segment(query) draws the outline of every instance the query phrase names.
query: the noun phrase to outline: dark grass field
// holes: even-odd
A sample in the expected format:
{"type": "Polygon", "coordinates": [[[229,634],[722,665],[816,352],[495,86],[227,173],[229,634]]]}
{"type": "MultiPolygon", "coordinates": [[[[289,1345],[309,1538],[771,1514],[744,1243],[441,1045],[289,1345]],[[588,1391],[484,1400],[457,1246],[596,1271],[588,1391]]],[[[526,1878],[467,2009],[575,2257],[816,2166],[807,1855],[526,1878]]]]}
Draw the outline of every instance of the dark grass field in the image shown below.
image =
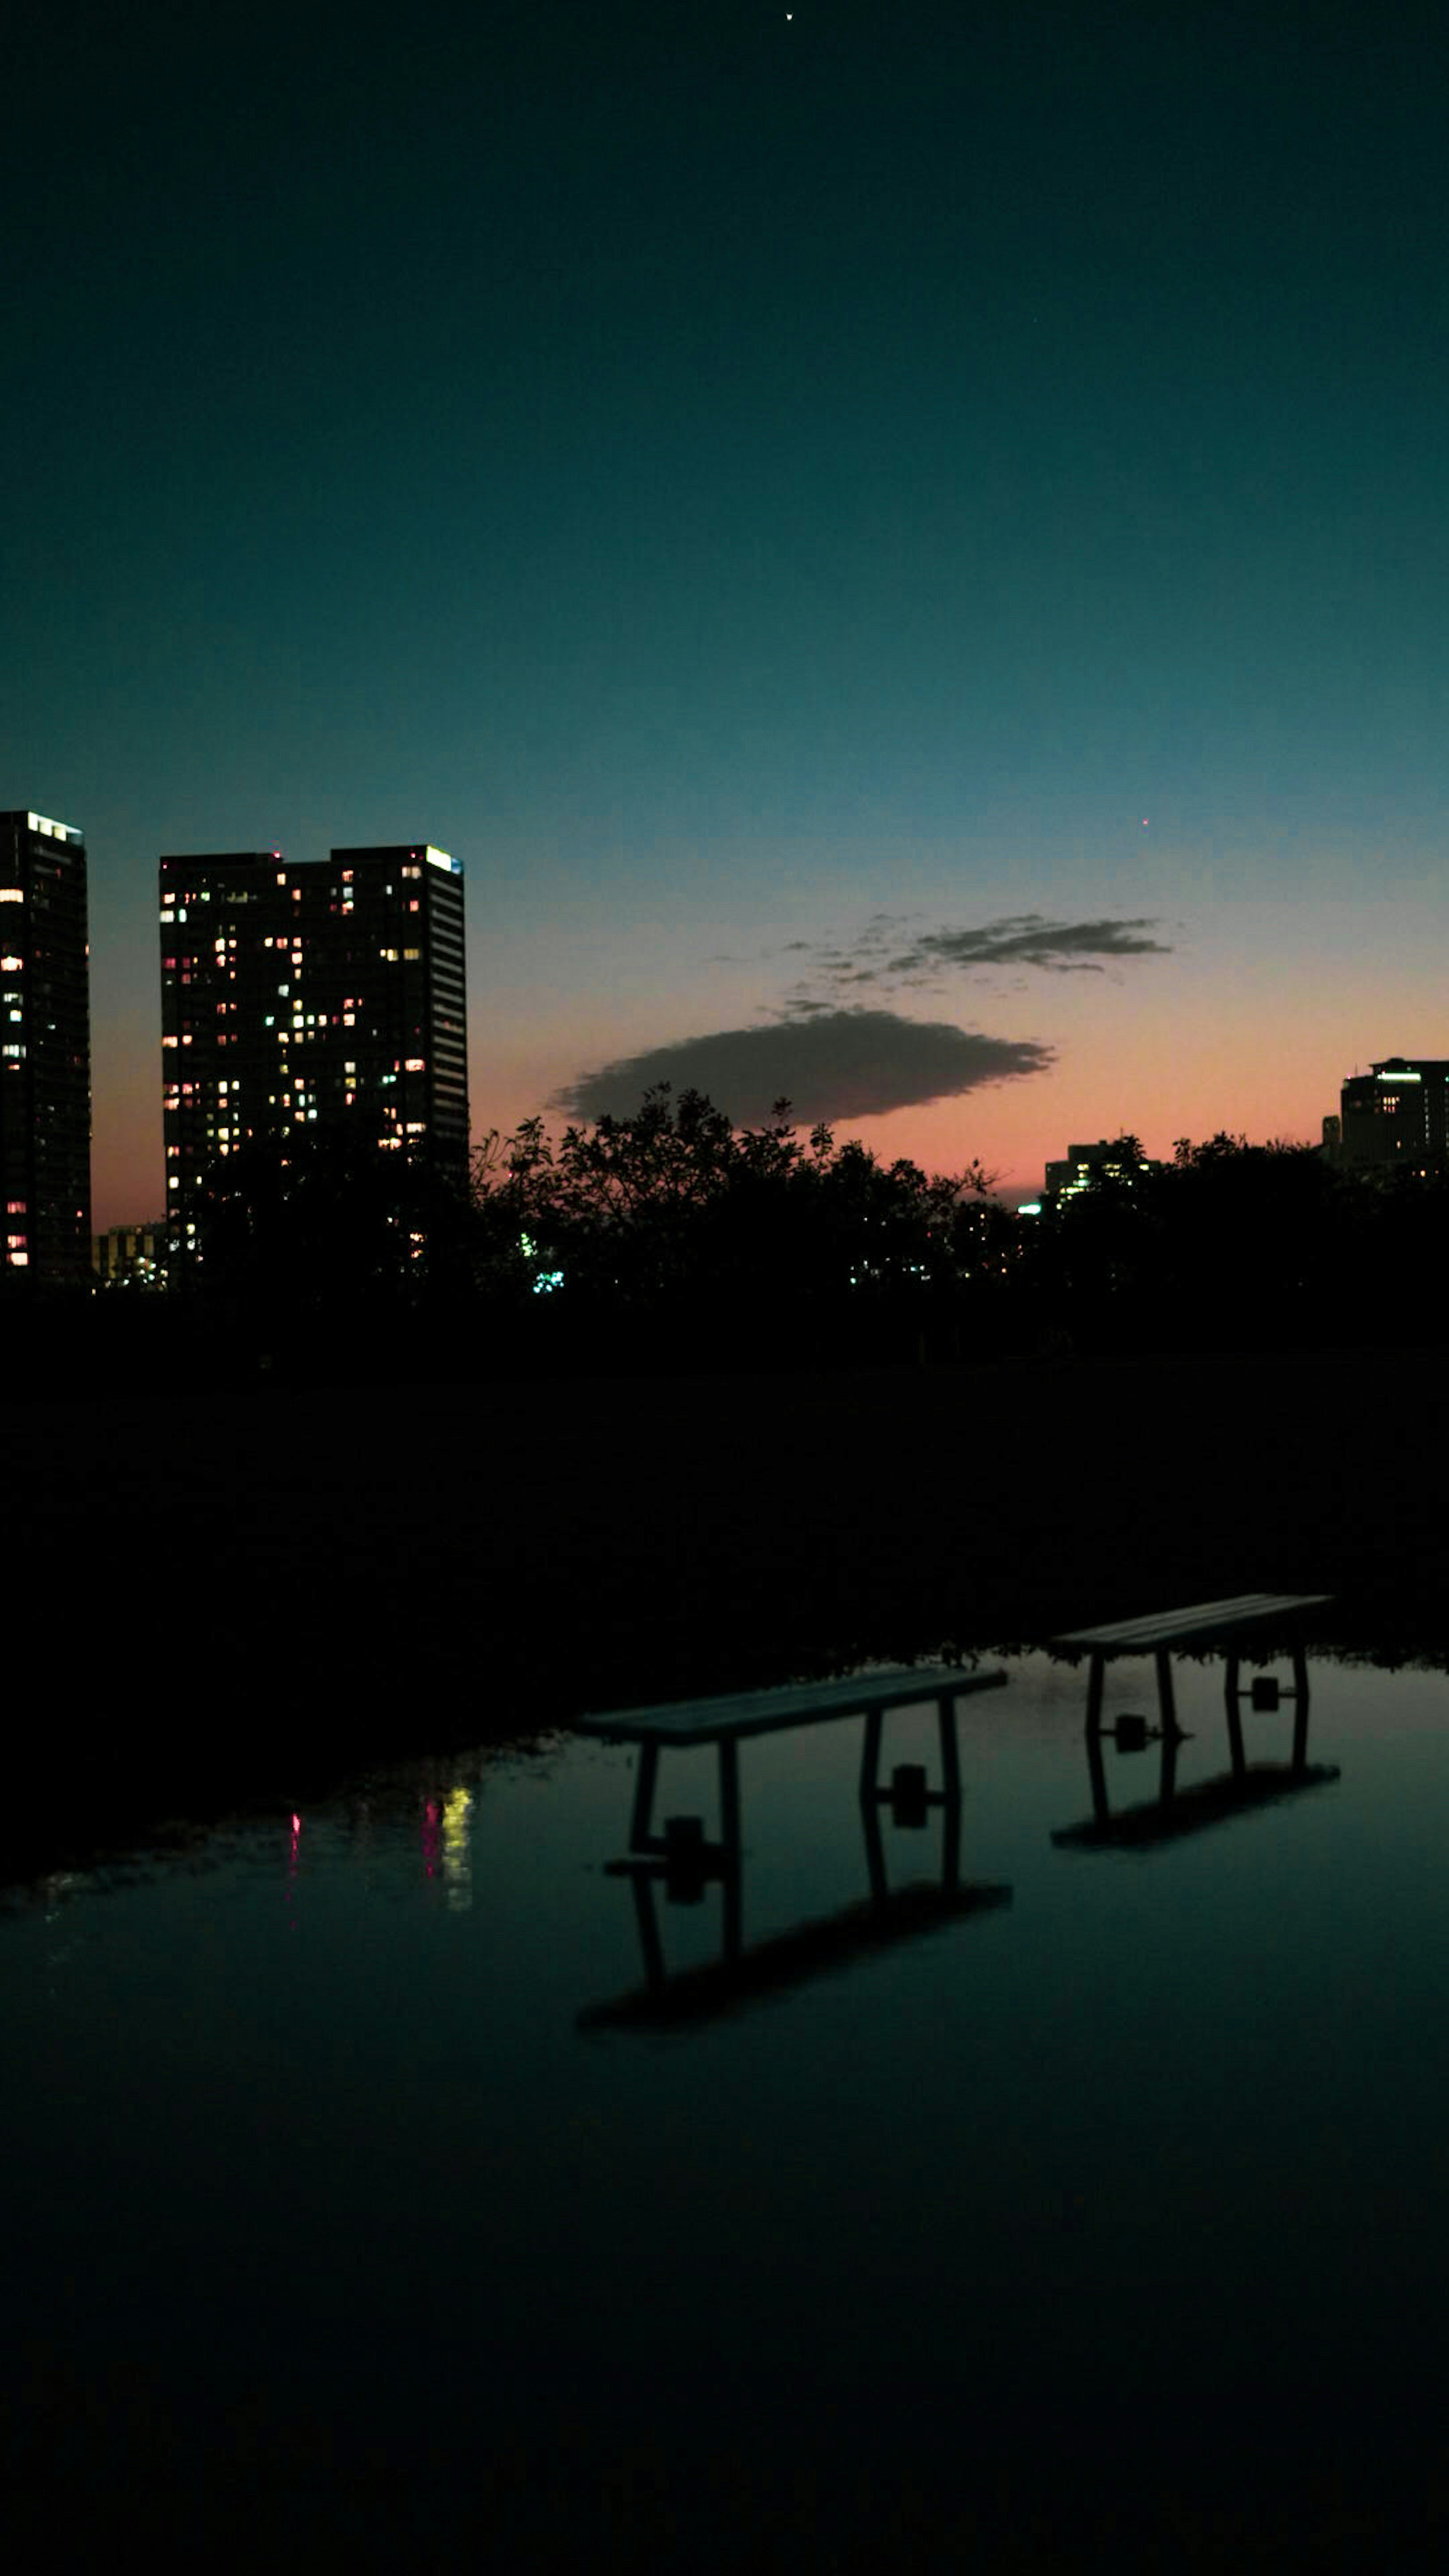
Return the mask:
{"type": "Polygon", "coordinates": [[[1331,1590],[1324,1639],[1386,1658],[1449,1652],[1449,1519],[1441,1483],[1449,1394],[1440,1355],[1072,1360],[890,1371],[349,1390],[192,1386],[185,1395],[16,1405],[9,1424],[7,1782],[1,1852],[11,1873],[171,1820],[315,1791],[362,1761],[532,1734],[591,1708],[777,1679],[858,1658],[1043,1641],[1059,1628],[1249,1588],[1331,1590]]]}

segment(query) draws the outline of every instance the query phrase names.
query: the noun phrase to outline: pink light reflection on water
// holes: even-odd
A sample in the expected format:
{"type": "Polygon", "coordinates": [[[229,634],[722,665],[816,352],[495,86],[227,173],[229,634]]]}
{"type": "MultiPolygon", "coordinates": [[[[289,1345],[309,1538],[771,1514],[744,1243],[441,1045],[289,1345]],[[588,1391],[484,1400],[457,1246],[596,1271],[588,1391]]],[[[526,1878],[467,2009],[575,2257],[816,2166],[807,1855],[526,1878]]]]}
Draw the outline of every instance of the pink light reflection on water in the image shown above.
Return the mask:
{"type": "Polygon", "coordinates": [[[290,1819],[286,1895],[289,1930],[295,1931],[297,1927],[295,1904],[299,1867],[299,1856],[302,1821],[300,1814],[293,1810],[290,1819]]]}
{"type": "Polygon", "coordinates": [[[421,1844],[426,1876],[431,1879],[437,1875],[440,1863],[442,1809],[437,1799],[429,1798],[424,1803],[421,1844]]]}

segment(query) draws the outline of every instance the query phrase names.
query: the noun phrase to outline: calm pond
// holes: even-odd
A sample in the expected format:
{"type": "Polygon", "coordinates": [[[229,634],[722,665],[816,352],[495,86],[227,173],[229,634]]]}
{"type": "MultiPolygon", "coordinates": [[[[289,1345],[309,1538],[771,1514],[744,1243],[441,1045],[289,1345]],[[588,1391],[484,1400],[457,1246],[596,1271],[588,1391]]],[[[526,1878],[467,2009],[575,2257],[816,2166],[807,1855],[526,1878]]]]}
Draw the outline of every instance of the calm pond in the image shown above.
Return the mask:
{"type": "MultiPolygon", "coordinates": [[[[214,1832],[188,1849],[14,1892],[0,1915],[8,2212],[3,2468],[24,2566],[65,2566],[122,2544],[200,2566],[787,2567],[806,2571],[931,2564],[1350,2563],[1368,2548],[1417,2551],[1438,2516],[1449,2221],[1449,1678],[1313,1661],[1307,1774],[1243,1813],[1191,1791],[1229,1768],[1220,1664],[1181,1667],[1175,1835],[1053,1841],[1093,1816],[1080,1671],[1031,1654],[958,1712],[963,1796],[954,1889],[942,1810],[907,1824],[884,1802],[874,1869],[857,1794],[859,1718],[744,1744],[741,1966],[720,1977],[721,1886],[609,1875],[627,1843],[634,1754],[571,1739],[370,1777],[327,1804],[214,1832]]],[[[1160,1752],[1108,1739],[1098,1789],[1114,1812],[1154,1801],[1160,1752]]],[[[716,1816],[712,1756],[665,1755],[658,1812],[716,1816]]],[[[930,1708],[887,1718],[884,1763],[940,1763],[930,1708]]],[[[1294,1717],[1244,1709],[1249,1761],[1290,1762],[1294,1717]]],[[[1150,1667],[1118,1666],[1108,1708],[1151,1711],[1150,1667]]]]}

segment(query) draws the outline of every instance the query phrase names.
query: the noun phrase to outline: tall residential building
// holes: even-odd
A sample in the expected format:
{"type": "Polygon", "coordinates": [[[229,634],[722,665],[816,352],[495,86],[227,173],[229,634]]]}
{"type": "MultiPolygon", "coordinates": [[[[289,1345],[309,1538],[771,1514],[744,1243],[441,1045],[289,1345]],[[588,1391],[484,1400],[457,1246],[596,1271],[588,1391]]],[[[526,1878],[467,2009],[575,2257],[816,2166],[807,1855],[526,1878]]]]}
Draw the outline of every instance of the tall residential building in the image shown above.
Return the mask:
{"type": "Polygon", "coordinates": [[[1370,1074],[1347,1078],[1341,1088],[1341,1114],[1337,1158],[1350,1167],[1395,1165],[1424,1171],[1445,1169],[1449,1155],[1449,1060],[1391,1058],[1373,1064],[1370,1074]]]}
{"type": "Polygon", "coordinates": [[[196,1249],[199,1190],[208,1167],[252,1140],[325,1124],[345,1128],[377,1148],[427,1160],[443,1176],[466,1182],[469,1144],[462,863],[429,844],[333,851],[327,863],[291,864],[278,852],[162,858],[159,871],[168,1236],[182,1261],[196,1249]]]}
{"type": "Polygon", "coordinates": [[[0,814],[0,1178],[3,1182],[5,1266],[46,1282],[88,1282],[91,1270],[90,1161],[91,1125],[86,853],[82,831],[31,811],[0,814]]]}

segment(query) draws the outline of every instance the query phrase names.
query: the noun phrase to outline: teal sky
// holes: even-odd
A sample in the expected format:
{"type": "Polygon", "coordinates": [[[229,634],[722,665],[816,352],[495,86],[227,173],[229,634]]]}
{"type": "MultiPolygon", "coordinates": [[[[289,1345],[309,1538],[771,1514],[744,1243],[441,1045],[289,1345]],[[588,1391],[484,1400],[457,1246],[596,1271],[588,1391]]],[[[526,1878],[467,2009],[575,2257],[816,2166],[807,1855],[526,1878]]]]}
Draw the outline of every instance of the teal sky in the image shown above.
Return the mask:
{"type": "Polygon", "coordinates": [[[737,1032],[741,1116],[792,1078],[877,1145],[946,1166],[976,1155],[1023,1185],[1070,1139],[1133,1125],[1160,1151],[1185,1129],[1312,1134],[1347,1070],[1396,1049],[1449,1054],[1439,964],[1445,928],[1449,343],[1443,22],[1410,8],[832,7],[454,6],[114,11],[62,1],[4,39],[7,351],[0,799],[83,824],[91,851],[97,1218],[145,1215],[161,1197],[156,855],[278,842],[291,857],[427,834],[467,866],[474,1125],[508,1124],[552,1099],[627,1098],[640,1060],[690,1079],[694,1041],[737,1032]],[[1028,956],[1000,926],[1049,926],[1028,956]]]}

